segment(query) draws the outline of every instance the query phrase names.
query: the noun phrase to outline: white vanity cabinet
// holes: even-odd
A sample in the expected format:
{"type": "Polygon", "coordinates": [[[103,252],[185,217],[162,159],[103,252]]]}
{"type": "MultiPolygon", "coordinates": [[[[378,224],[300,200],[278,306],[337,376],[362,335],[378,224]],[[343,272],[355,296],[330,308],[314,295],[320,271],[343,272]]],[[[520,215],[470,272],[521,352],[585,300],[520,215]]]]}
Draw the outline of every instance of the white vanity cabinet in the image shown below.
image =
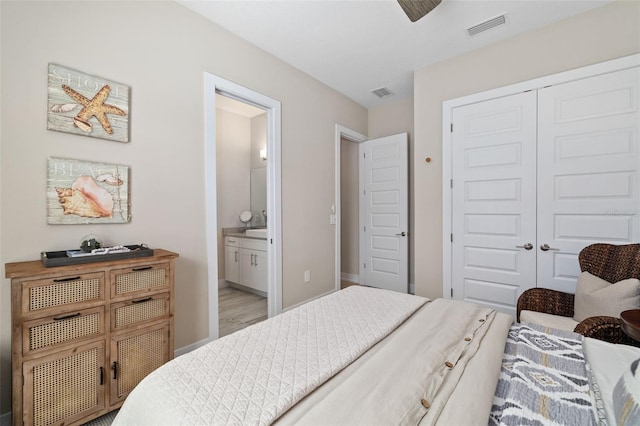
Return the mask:
{"type": "Polygon", "coordinates": [[[267,275],[268,271],[267,266],[267,241],[263,239],[258,239],[226,236],[225,239],[225,280],[234,283],[242,285],[262,292],[267,293],[268,289],[267,284],[267,275]]]}

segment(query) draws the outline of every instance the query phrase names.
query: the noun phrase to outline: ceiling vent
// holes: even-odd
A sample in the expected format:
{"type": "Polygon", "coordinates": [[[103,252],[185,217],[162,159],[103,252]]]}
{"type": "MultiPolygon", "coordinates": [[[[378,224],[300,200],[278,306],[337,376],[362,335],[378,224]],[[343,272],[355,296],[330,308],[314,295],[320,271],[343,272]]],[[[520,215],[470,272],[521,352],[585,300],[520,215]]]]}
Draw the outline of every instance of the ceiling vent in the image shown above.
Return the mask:
{"type": "Polygon", "coordinates": [[[383,98],[394,95],[392,91],[385,87],[375,89],[370,92],[380,98],[383,98]]]}
{"type": "Polygon", "coordinates": [[[480,33],[495,27],[505,24],[507,21],[506,17],[506,13],[500,15],[478,24],[471,27],[467,28],[467,32],[469,36],[474,36],[480,33]]]}

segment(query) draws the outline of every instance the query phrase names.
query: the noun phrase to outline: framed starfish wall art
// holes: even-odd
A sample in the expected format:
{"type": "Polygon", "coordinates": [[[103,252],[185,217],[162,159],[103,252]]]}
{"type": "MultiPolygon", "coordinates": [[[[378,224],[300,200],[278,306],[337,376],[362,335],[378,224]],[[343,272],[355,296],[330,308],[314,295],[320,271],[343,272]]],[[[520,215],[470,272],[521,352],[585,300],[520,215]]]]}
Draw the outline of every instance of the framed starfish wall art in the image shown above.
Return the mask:
{"type": "Polygon", "coordinates": [[[58,158],[48,158],[47,187],[47,224],[54,224],[126,223],[130,221],[129,167],[121,165],[100,163],[58,158]]]}
{"type": "Polygon", "coordinates": [[[58,65],[49,63],[48,68],[48,108],[47,129],[121,142],[129,142],[129,86],[107,80],[58,65]]]}

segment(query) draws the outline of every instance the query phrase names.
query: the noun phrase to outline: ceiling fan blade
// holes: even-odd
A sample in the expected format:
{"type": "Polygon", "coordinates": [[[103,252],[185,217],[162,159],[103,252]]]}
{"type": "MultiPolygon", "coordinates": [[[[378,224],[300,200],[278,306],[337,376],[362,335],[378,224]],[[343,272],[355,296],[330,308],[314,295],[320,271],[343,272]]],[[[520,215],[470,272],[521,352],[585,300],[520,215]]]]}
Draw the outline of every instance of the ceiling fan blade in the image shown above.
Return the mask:
{"type": "Polygon", "coordinates": [[[404,11],[411,21],[411,22],[415,22],[427,14],[440,4],[442,0],[397,0],[400,5],[404,11]]]}

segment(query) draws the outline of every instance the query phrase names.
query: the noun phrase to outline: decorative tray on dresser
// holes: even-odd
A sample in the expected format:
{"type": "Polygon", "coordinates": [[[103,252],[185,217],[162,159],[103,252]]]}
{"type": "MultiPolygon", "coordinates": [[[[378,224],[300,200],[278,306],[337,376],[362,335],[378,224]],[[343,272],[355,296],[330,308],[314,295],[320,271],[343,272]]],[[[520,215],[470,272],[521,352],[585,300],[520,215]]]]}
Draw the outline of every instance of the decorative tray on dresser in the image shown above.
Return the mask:
{"type": "Polygon", "coordinates": [[[155,249],[152,256],[46,268],[40,260],[5,264],[6,278],[11,278],[13,425],[81,424],[120,407],[128,394],[146,375],[174,357],[174,262],[178,254],[162,249],[155,249]]]}

